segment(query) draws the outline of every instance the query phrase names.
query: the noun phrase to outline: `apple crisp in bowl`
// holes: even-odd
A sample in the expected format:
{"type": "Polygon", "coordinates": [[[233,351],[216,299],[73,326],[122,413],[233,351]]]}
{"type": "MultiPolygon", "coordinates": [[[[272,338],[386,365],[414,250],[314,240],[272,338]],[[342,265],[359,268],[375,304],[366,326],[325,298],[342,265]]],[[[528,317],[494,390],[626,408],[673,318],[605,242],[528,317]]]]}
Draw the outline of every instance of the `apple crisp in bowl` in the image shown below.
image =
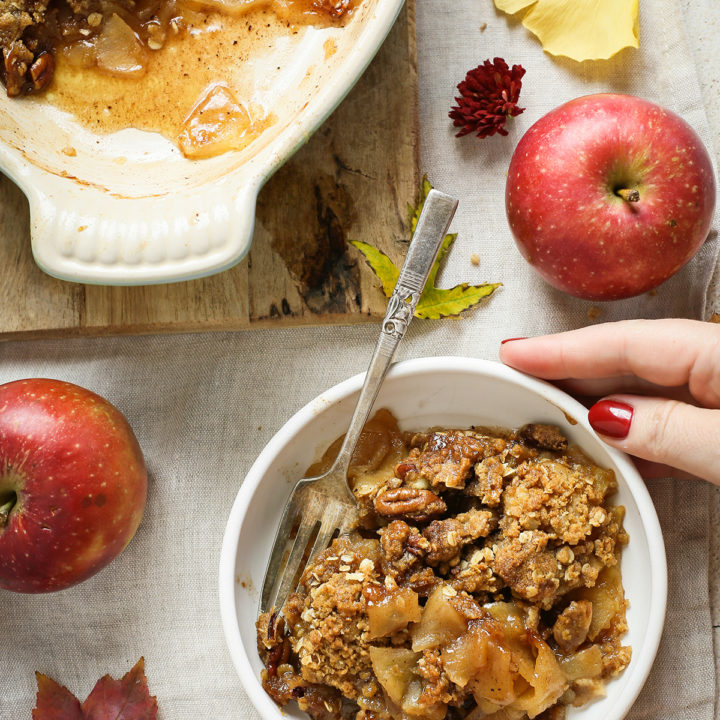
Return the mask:
{"type": "Polygon", "coordinates": [[[318,718],[459,719],[623,720],[639,693],[652,666],[662,630],[667,589],[664,549],[659,524],[645,485],[629,459],[600,441],[587,423],[585,408],[558,389],[493,362],[441,356],[397,363],[388,374],[375,405],[392,413],[380,412],[367,429],[351,475],[361,511],[358,531],[340,538],[305,569],[301,585],[283,609],[258,618],[259,593],[286,495],[306,470],[319,471],[335,451],[333,443],[351,415],[362,380],[360,375],[323,393],[293,416],[266,446],[243,481],[227,524],[220,561],[220,607],[226,638],[239,679],[261,716],[269,720],[318,718]]]}
{"type": "MultiPolygon", "coordinates": [[[[580,706],[605,694],[605,681],[621,673],[631,660],[631,649],[622,642],[627,629],[626,604],[619,568],[620,551],[628,542],[623,526],[624,508],[608,502],[618,487],[613,471],[597,467],[578,449],[571,446],[556,426],[530,423],[517,431],[483,428],[402,433],[391,413],[382,409],[366,427],[349,472],[360,507],[359,530],[338,539],[305,568],[298,591],[291,595],[281,612],[264,613],[258,620],[258,648],[266,667],[262,674],[264,688],[281,707],[293,699],[316,720],[347,718],[387,720],[462,718],[562,720],[566,706],[580,706]]],[[[324,457],[328,466],[337,449],[336,443],[324,457]]],[[[306,475],[319,475],[325,467],[314,467],[306,475]]]]}

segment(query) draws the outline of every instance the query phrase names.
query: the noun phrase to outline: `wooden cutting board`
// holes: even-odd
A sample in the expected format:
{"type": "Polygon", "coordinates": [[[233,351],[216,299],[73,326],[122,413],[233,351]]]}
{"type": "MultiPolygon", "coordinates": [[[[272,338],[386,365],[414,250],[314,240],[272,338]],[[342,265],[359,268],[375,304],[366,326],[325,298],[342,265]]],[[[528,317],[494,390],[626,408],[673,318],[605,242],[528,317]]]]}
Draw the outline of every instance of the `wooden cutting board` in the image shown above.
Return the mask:
{"type": "Polygon", "coordinates": [[[104,287],[64,282],[45,275],[35,264],[30,249],[28,204],[23,194],[3,175],[0,180],[0,340],[54,336],[154,333],[361,322],[384,314],[386,301],[374,276],[349,240],[362,239],[385,251],[395,262],[401,263],[409,239],[407,204],[414,202],[419,186],[417,87],[414,0],[408,1],[383,47],[354,89],[310,141],[270,179],[259,195],[254,238],[248,258],[222,274],[190,282],[140,287],[104,287]]]}

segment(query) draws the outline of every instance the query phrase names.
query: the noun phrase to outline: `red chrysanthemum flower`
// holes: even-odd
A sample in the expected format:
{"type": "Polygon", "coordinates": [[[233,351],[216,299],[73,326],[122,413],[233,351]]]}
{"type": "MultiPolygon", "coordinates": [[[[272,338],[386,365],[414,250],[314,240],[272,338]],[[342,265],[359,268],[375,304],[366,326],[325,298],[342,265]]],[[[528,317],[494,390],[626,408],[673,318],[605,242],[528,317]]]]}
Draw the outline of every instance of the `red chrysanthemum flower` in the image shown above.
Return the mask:
{"type": "Polygon", "coordinates": [[[485,60],[483,64],[468,72],[465,79],[457,86],[460,96],[455,98],[457,105],[450,110],[449,116],[453,121],[454,126],[463,128],[456,135],[460,137],[473,132],[477,132],[477,137],[482,138],[498,133],[502,135],[508,134],[504,126],[507,118],[521,114],[525,110],[517,105],[522,84],[521,79],[526,71],[521,65],[515,65],[510,69],[504,59],[497,57],[493,61],[485,60]]]}

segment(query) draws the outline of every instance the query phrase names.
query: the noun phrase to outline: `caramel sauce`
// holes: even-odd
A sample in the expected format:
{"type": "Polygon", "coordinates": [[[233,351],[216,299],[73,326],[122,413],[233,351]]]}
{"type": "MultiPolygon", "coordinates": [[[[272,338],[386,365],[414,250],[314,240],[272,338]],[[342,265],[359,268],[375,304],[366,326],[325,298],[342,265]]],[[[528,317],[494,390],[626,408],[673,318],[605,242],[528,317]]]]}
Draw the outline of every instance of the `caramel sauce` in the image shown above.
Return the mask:
{"type": "MultiPolygon", "coordinates": [[[[244,66],[250,58],[271,48],[277,38],[297,33],[302,26],[311,24],[317,26],[342,25],[347,20],[318,10],[319,2],[312,0],[189,0],[193,6],[173,6],[173,12],[166,12],[167,28],[162,45],[153,49],[153,34],[147,45],[149,23],[143,26],[124,16],[139,39],[138,64],[125,74],[110,72],[94,60],[91,65],[80,57],[83,39],[56,48],[56,67],[54,81],[44,96],[50,103],[76,117],[79,122],[94,132],[109,133],[129,128],[159,133],[178,146],[188,158],[204,158],[244,147],[275,122],[275,117],[254,100],[255,90],[244,66]]],[[[357,1],[353,0],[346,6],[351,12],[357,1]]]]}
{"type": "MultiPolygon", "coordinates": [[[[388,409],[382,407],[365,424],[353,453],[348,474],[348,478],[352,484],[359,478],[370,484],[374,483],[376,474],[385,477],[407,452],[405,438],[399,429],[397,421],[388,409]]],[[[341,435],[329,446],[320,459],[311,465],[305,472],[305,478],[318,476],[329,470],[337,456],[345,436],[341,435]]]]}

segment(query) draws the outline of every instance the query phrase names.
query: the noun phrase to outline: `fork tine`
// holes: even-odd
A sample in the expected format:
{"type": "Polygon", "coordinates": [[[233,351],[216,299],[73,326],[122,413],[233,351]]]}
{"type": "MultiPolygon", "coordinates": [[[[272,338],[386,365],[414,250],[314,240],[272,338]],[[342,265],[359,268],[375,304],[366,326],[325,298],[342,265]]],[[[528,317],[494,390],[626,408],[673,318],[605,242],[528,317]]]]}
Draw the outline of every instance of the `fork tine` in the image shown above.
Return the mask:
{"type": "Polygon", "coordinates": [[[291,592],[296,588],[299,576],[307,563],[328,546],[334,533],[348,531],[354,524],[357,509],[346,502],[328,497],[305,488],[305,492],[295,492],[286,506],[275,537],[272,554],[266,572],[263,584],[261,599],[261,612],[267,612],[273,607],[280,610],[291,592]],[[319,526],[317,536],[313,539],[311,552],[306,552],[314,531],[319,526]],[[300,521],[295,538],[291,537],[293,528],[299,517],[300,521]],[[301,566],[305,557],[307,562],[301,566]]]}
{"type": "Polygon", "coordinates": [[[274,594],[270,607],[274,606],[278,611],[282,608],[288,596],[296,587],[300,566],[307,549],[310,540],[319,522],[319,518],[313,515],[309,515],[303,518],[281,576],[276,584],[280,586],[274,594]]]}
{"type": "Polygon", "coordinates": [[[293,527],[298,519],[298,508],[294,495],[286,504],[285,508],[274,539],[272,554],[266,570],[262,588],[261,603],[261,612],[267,612],[274,605],[274,601],[277,595],[276,590],[279,582],[282,562],[286,555],[291,538],[293,527]]]}
{"type": "Polygon", "coordinates": [[[323,514],[321,526],[311,551],[308,556],[308,563],[312,561],[318,554],[327,548],[335,531],[341,529],[342,519],[343,515],[347,513],[348,508],[346,504],[335,502],[331,502],[326,508],[323,514]]]}

